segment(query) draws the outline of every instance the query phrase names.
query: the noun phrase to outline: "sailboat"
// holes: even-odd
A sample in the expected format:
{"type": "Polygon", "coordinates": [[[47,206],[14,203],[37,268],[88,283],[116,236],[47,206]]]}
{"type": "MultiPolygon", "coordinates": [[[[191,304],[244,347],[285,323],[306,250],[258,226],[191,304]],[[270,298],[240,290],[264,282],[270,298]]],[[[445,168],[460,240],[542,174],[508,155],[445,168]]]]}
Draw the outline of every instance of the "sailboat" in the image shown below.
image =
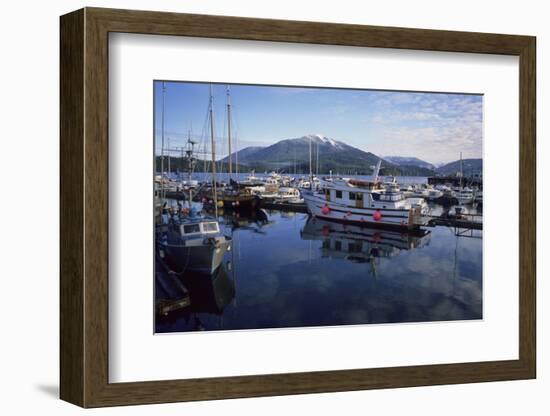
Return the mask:
{"type": "MultiPolygon", "coordinates": [[[[245,187],[241,187],[233,178],[233,164],[231,128],[231,100],[229,87],[226,88],[226,103],[228,127],[229,173],[230,186],[222,188],[217,194],[217,200],[219,205],[226,209],[242,211],[253,211],[259,208],[260,204],[260,198],[249,189],[245,187]]],[[[211,94],[211,103],[212,101],[212,92],[211,94]]]]}
{"type": "MultiPolygon", "coordinates": [[[[172,212],[165,207],[161,216],[161,224],[157,225],[156,240],[159,251],[159,255],[175,273],[182,273],[189,271],[212,273],[220,266],[226,251],[230,250],[230,239],[222,234],[217,218],[203,215],[193,206],[193,187],[188,187],[187,207],[172,212]]],[[[186,157],[188,173],[188,178],[190,181],[196,161],[194,154],[194,148],[195,142],[188,140],[189,148],[186,152],[186,157]]],[[[215,184],[215,166],[212,171],[215,184]]]]}

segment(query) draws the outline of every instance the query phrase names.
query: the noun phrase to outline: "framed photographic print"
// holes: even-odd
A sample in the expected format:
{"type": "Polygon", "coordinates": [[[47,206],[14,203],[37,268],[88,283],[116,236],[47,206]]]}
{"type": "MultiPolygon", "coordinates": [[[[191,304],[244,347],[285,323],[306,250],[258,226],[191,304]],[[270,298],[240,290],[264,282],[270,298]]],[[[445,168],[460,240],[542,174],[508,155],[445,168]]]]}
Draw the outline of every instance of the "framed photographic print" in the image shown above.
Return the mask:
{"type": "Polygon", "coordinates": [[[84,407],[92,407],[535,378],[536,372],[535,295],[535,41],[534,37],[90,8],[61,16],[61,398],[84,407]]]}

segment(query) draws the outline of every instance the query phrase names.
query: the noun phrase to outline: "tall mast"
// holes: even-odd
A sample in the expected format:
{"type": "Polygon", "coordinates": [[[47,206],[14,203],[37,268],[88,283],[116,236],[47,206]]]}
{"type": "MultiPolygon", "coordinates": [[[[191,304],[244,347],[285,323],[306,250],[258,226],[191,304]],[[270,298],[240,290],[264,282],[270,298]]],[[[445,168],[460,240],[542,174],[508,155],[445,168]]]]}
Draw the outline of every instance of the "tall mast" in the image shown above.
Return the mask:
{"type": "Polygon", "coordinates": [[[190,137],[190,131],[188,134],[188,147],[190,144],[190,148],[189,150],[189,146],[187,151],[188,167],[188,183],[187,183],[189,190],[189,200],[188,202],[189,208],[191,211],[192,205],[192,200],[193,196],[192,191],[193,190],[191,184],[192,173],[194,166],[194,146],[195,142],[192,141],[190,137]]]}
{"type": "Polygon", "coordinates": [[[168,151],[167,155],[168,167],[168,177],[170,177],[171,171],[171,166],[170,149],[170,139],[168,136],[167,140],[168,144],[167,152],[168,151]]]}
{"type": "MultiPolygon", "coordinates": [[[[188,130],[188,144],[192,145],[191,146],[191,149],[193,152],[194,148],[194,142],[191,141],[191,132],[192,131],[188,130]]],[[[188,183],[189,185],[192,178],[192,171],[190,168],[188,171],[188,183]]],[[[183,150],[182,152],[182,157],[183,155],[183,150]]]]}
{"type": "Polygon", "coordinates": [[[216,172],[215,146],[214,133],[214,129],[213,106],[213,91],[211,83],[210,86],[210,102],[209,111],[210,119],[211,141],[212,165],[212,172],[213,194],[213,200],[215,207],[215,211],[216,219],[218,216],[217,195],[216,172]]]}
{"type": "Polygon", "coordinates": [[[461,151],[460,154],[460,187],[462,190],[462,184],[463,170],[462,153],[461,151]]]}
{"type": "Polygon", "coordinates": [[[162,107],[161,130],[161,197],[163,198],[165,197],[164,188],[164,177],[163,179],[164,171],[164,133],[165,111],[165,83],[163,80],[162,85],[162,107]]]}
{"type": "Polygon", "coordinates": [[[229,163],[229,177],[231,180],[232,176],[232,159],[231,138],[231,108],[230,93],[229,86],[226,87],[227,108],[228,130],[228,141],[229,163]]]}
{"type": "Polygon", "coordinates": [[[319,149],[320,143],[317,143],[316,160],[316,175],[318,178],[319,172],[319,149]]]}
{"type": "Polygon", "coordinates": [[[313,138],[309,137],[309,169],[310,185],[310,189],[313,189],[313,185],[312,168],[312,139],[313,138]]]}

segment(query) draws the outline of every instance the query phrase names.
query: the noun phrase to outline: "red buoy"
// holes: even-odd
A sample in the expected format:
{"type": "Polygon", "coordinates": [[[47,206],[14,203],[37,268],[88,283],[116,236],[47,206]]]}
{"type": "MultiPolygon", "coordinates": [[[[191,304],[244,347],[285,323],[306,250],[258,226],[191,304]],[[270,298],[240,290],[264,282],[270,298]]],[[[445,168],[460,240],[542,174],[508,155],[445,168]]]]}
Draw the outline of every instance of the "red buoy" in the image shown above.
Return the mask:
{"type": "Polygon", "coordinates": [[[330,209],[326,204],[322,209],[321,211],[323,215],[328,215],[330,213],[330,209]]]}
{"type": "Polygon", "coordinates": [[[374,222],[375,221],[380,221],[382,219],[382,215],[380,211],[378,209],[373,215],[374,222]]]}

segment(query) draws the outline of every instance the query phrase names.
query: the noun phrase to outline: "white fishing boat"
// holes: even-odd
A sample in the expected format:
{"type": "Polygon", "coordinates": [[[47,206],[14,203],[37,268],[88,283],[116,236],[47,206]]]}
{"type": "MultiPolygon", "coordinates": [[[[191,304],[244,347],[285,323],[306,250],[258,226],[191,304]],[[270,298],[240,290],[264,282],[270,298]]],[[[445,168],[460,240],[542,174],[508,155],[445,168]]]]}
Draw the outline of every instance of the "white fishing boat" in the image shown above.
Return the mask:
{"type": "Polygon", "coordinates": [[[309,211],[313,216],[329,220],[352,223],[405,228],[416,228],[420,226],[427,225],[430,220],[428,204],[421,198],[406,198],[399,189],[385,189],[377,180],[380,162],[377,167],[374,181],[366,181],[351,179],[344,179],[328,181],[322,181],[319,190],[303,190],[302,194],[307,205],[309,211]]]}
{"type": "Polygon", "coordinates": [[[238,182],[238,185],[242,187],[254,188],[263,186],[264,185],[264,181],[259,177],[255,176],[255,172],[253,169],[250,174],[247,176],[245,180],[238,182]]]}
{"type": "Polygon", "coordinates": [[[299,188],[308,189],[319,189],[321,180],[320,179],[316,177],[312,177],[312,179],[311,180],[302,178],[299,182],[298,186],[299,188]]]}
{"type": "MultiPolygon", "coordinates": [[[[193,205],[193,189],[188,187],[187,208],[179,207],[177,210],[168,209],[164,202],[161,222],[156,228],[156,240],[160,256],[174,272],[182,274],[187,271],[210,273],[214,272],[220,265],[226,252],[230,247],[230,239],[221,233],[217,217],[215,162],[214,146],[212,144],[212,177],[214,201],[216,216],[210,217],[199,214],[193,205]]],[[[188,139],[189,148],[185,152],[188,169],[188,181],[191,179],[196,160],[194,156],[194,147],[196,143],[188,139]]],[[[213,101],[211,88],[209,115],[211,121],[213,118],[212,111],[213,101]]],[[[214,131],[211,127],[211,140],[214,144],[214,131]]],[[[164,133],[164,123],[161,129],[164,133]]],[[[161,192],[164,185],[161,182],[161,192]]]]}
{"type": "Polygon", "coordinates": [[[429,191],[427,187],[425,185],[421,184],[417,184],[412,187],[412,197],[417,198],[422,198],[427,199],[429,195],[429,191]]]}
{"type": "Polygon", "coordinates": [[[474,193],[472,189],[466,186],[463,186],[463,181],[464,175],[463,168],[462,155],[462,151],[460,154],[460,170],[459,174],[460,180],[460,185],[455,191],[455,197],[458,201],[460,205],[471,204],[474,200],[474,193]]]}
{"type": "Polygon", "coordinates": [[[473,190],[467,187],[463,187],[455,191],[455,198],[458,200],[459,204],[463,205],[472,203],[474,200],[474,195],[473,190]]]}
{"type": "Polygon", "coordinates": [[[302,198],[299,190],[295,188],[289,187],[280,187],[275,198],[275,202],[290,203],[303,203],[304,199],[302,198]]]}
{"type": "Polygon", "coordinates": [[[441,197],[444,195],[443,191],[440,190],[435,188],[427,188],[427,194],[426,199],[430,201],[432,201],[441,197]]]}

